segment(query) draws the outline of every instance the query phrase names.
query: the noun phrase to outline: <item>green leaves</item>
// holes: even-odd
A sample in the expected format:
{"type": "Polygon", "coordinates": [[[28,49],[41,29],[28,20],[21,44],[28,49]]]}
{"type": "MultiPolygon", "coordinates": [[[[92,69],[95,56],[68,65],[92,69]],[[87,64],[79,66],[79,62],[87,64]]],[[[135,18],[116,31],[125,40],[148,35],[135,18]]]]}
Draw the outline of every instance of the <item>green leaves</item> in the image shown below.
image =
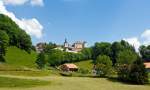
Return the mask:
{"type": "Polygon", "coordinates": [[[30,52],[31,50],[31,48],[32,44],[31,39],[29,35],[27,35],[27,33],[21,29],[18,25],[7,16],[6,16],[2,14],[0,14],[0,30],[5,32],[8,36],[9,38],[9,45],[17,46],[18,47],[25,50],[25,51],[30,52]]]}

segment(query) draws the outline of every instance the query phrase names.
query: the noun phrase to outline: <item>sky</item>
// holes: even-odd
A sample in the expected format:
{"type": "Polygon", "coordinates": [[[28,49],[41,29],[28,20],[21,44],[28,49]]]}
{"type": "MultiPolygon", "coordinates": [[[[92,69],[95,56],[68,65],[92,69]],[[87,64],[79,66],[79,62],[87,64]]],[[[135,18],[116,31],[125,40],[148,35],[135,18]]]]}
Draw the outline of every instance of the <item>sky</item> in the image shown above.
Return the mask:
{"type": "Polygon", "coordinates": [[[0,13],[7,15],[13,20],[24,30],[32,37],[33,44],[35,44],[39,42],[54,42],[62,45],[66,37],[68,41],[69,42],[73,43],[75,41],[86,41],[89,46],[93,45],[96,42],[111,42],[118,41],[122,39],[126,40],[127,41],[132,45],[134,45],[137,50],[140,45],[149,45],[150,43],[150,0],[0,0],[0,13]]]}

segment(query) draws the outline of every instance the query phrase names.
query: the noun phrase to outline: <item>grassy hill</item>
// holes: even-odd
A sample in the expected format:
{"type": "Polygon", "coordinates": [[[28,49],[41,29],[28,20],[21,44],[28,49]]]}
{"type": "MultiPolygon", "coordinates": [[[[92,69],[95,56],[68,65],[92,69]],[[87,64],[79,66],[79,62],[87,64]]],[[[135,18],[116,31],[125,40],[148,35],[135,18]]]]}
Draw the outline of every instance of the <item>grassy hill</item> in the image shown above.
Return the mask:
{"type": "Polygon", "coordinates": [[[35,62],[37,54],[35,53],[37,52],[32,51],[31,54],[29,54],[23,50],[20,49],[16,47],[9,47],[5,57],[6,61],[7,64],[10,65],[18,67],[18,66],[21,67],[19,66],[24,67],[35,68],[36,66],[35,62]]]}
{"type": "Polygon", "coordinates": [[[86,69],[90,71],[91,71],[93,67],[92,60],[86,60],[88,61],[84,61],[73,63],[76,64],[79,68],[83,69],[86,69]]]}

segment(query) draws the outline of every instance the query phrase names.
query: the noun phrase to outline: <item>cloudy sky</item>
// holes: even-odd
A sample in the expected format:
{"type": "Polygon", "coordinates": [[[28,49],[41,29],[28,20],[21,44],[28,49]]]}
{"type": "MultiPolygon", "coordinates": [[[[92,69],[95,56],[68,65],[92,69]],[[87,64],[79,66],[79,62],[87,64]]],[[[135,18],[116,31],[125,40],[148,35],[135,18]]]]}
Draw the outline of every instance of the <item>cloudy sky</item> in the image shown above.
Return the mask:
{"type": "Polygon", "coordinates": [[[32,37],[33,44],[37,44],[35,43],[43,41],[49,42],[50,41],[55,42],[60,44],[63,43],[64,39],[67,38],[69,42],[73,42],[77,40],[87,41],[89,45],[93,45],[95,41],[96,42],[105,41],[111,42],[116,41],[123,39],[127,41],[136,47],[136,50],[140,45],[144,44],[146,45],[150,44],[150,0],[0,0],[0,13],[2,13],[9,16],[13,20],[32,37]]]}

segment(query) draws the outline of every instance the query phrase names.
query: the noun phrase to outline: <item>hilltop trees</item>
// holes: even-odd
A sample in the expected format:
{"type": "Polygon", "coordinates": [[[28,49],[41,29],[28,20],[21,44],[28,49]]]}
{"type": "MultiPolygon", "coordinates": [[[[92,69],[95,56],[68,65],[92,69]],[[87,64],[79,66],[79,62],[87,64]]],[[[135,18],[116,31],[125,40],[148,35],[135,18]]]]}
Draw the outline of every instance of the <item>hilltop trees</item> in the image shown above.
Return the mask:
{"type": "Polygon", "coordinates": [[[6,16],[2,14],[0,14],[0,30],[5,32],[8,36],[9,38],[9,45],[15,46],[24,50],[30,53],[32,44],[30,36],[26,34],[26,32],[21,29],[18,25],[7,16],[6,16]]]}

